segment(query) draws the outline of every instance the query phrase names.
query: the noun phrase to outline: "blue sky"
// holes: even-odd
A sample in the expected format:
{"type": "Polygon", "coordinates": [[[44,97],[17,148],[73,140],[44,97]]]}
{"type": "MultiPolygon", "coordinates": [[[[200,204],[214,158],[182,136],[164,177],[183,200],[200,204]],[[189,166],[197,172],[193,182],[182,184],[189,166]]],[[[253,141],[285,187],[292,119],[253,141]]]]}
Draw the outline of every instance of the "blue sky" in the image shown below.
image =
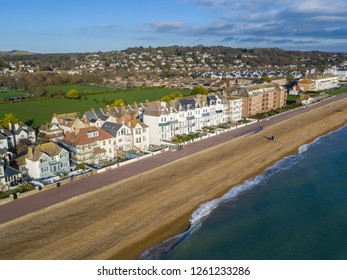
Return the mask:
{"type": "Polygon", "coordinates": [[[347,0],[155,0],[130,0],[126,1],[108,0],[1,0],[0,50],[26,50],[38,53],[73,52],[85,52],[119,50],[137,46],[151,47],[176,45],[191,46],[202,44],[207,46],[220,45],[245,48],[262,47],[274,47],[297,50],[347,51],[347,0]]]}

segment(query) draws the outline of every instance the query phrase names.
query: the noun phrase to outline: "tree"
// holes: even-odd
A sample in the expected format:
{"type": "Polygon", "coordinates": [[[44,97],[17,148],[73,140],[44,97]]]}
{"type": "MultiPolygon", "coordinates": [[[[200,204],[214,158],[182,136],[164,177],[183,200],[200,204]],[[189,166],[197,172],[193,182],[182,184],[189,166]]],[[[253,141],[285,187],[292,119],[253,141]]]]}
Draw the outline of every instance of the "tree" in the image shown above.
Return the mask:
{"type": "Polygon", "coordinates": [[[161,101],[166,102],[168,102],[172,100],[170,96],[168,95],[166,95],[162,97],[161,100],[161,101]]]}
{"type": "Polygon", "coordinates": [[[174,92],[169,95],[169,96],[172,100],[178,98],[183,97],[183,94],[180,92],[174,92]]]}
{"type": "Polygon", "coordinates": [[[287,81],[287,84],[290,85],[293,83],[294,83],[295,79],[295,78],[292,74],[288,74],[286,77],[287,81]]]}
{"type": "Polygon", "coordinates": [[[261,79],[261,80],[264,84],[264,82],[270,83],[271,81],[271,79],[266,75],[264,75],[261,79]]]}
{"type": "Polygon", "coordinates": [[[71,89],[67,92],[66,96],[67,98],[72,99],[78,99],[80,98],[80,94],[77,90],[73,89],[71,89]]]}
{"type": "Polygon", "coordinates": [[[17,117],[16,118],[14,114],[10,113],[4,115],[4,119],[0,120],[0,127],[3,127],[9,130],[10,128],[10,124],[13,125],[19,122],[18,118],[17,117]]]}
{"type": "Polygon", "coordinates": [[[119,100],[115,100],[111,105],[113,107],[117,107],[126,106],[127,104],[126,102],[121,99],[117,99],[119,100]]]}
{"type": "Polygon", "coordinates": [[[207,88],[203,86],[198,85],[194,87],[191,91],[191,95],[198,95],[196,94],[207,95],[208,93],[208,92],[207,88]]]}

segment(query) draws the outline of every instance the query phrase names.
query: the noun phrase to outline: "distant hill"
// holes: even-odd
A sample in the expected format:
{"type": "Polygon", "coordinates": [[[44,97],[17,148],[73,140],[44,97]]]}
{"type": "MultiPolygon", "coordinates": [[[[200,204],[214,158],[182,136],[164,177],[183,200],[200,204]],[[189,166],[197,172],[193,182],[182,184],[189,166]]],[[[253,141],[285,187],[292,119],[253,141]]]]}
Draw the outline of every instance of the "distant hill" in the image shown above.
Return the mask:
{"type": "Polygon", "coordinates": [[[9,56],[25,55],[32,55],[34,54],[28,51],[18,50],[13,50],[11,51],[0,51],[0,56],[6,56],[11,55],[9,56]]]}

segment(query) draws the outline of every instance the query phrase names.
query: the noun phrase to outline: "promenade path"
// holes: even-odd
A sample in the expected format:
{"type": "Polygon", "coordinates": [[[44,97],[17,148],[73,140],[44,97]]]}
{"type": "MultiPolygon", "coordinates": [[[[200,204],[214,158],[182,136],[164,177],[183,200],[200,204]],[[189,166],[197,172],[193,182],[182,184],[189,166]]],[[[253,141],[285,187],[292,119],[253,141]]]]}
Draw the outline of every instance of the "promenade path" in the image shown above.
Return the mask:
{"type": "Polygon", "coordinates": [[[304,113],[329,104],[347,97],[347,92],[319,103],[306,107],[300,107],[299,109],[290,111],[279,115],[274,116],[268,119],[226,132],[217,135],[188,145],[183,149],[172,152],[165,152],[143,159],[137,161],[87,178],[72,182],[63,186],[45,191],[40,192],[34,195],[12,201],[6,204],[0,205],[0,224],[7,222],[33,212],[53,205],[76,196],[98,189],[111,184],[131,177],[161,166],[168,163],[193,154],[219,144],[229,141],[234,138],[240,137],[250,133],[255,133],[260,130],[275,124],[304,113]]]}

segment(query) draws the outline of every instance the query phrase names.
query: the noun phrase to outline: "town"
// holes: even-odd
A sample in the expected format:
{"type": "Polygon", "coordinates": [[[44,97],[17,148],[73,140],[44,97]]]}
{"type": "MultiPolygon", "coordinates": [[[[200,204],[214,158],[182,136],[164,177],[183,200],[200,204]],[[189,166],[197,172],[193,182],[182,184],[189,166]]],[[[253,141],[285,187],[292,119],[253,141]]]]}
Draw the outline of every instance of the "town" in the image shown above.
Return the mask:
{"type": "MultiPolygon", "coordinates": [[[[10,199],[21,197],[21,193],[36,189],[40,190],[58,186],[110,169],[165,151],[181,149],[187,144],[228,131],[288,110],[318,102],[337,94],[347,91],[343,84],[347,79],[347,61],[332,55],[326,68],[319,69],[293,65],[268,65],[253,70],[247,61],[257,58],[254,52],[245,52],[234,57],[229,67],[230,57],[226,60],[226,55],[200,51],[195,52],[176,49],[174,54],[169,55],[162,49],[138,50],[123,52],[89,54],[78,60],[69,56],[70,65],[59,66],[28,63],[28,57],[20,56],[23,61],[17,61],[6,55],[0,69],[1,78],[0,83],[4,93],[9,89],[30,91],[37,96],[45,95],[43,84],[60,84],[54,80],[68,75],[67,83],[91,83],[112,88],[171,88],[173,93],[155,101],[140,101],[127,104],[122,100],[97,108],[81,112],[52,112],[50,120],[36,128],[22,122],[12,113],[4,114],[0,128],[0,197],[10,199]],[[32,88],[30,81],[40,76],[44,77],[40,86],[32,88]],[[181,95],[176,89],[189,89],[189,95],[181,95]],[[84,80],[78,80],[83,76],[89,76],[84,80]],[[334,66],[331,62],[340,63],[334,66]]],[[[2,97],[0,92],[0,99],[5,103],[26,102],[25,98],[19,98],[14,95],[2,97]]],[[[72,89],[65,95],[76,93],[71,99],[81,99],[81,94],[72,89]]]]}

